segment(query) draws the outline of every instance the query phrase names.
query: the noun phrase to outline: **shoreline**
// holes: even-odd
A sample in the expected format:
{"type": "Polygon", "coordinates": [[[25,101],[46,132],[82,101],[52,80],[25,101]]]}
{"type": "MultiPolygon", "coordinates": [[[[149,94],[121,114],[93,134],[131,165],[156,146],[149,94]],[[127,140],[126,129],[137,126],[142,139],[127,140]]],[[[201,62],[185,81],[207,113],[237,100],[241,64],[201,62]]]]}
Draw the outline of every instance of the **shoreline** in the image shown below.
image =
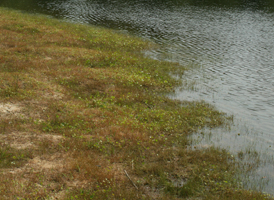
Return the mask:
{"type": "Polygon", "coordinates": [[[175,101],[157,94],[171,91],[181,83],[171,77],[170,72],[176,74],[185,72],[183,67],[175,63],[162,62],[143,57],[141,51],[156,46],[138,38],[122,34],[106,29],[64,22],[42,16],[25,14],[7,9],[0,8],[0,98],[0,142],[0,167],[2,175],[0,179],[0,196],[7,198],[16,197],[26,199],[40,198],[45,199],[194,199],[272,199],[269,195],[243,189],[235,178],[241,168],[236,166],[237,161],[224,150],[215,148],[192,150],[185,148],[190,143],[187,136],[204,127],[213,127],[229,126],[230,117],[203,102],[189,102],[175,101]]]}

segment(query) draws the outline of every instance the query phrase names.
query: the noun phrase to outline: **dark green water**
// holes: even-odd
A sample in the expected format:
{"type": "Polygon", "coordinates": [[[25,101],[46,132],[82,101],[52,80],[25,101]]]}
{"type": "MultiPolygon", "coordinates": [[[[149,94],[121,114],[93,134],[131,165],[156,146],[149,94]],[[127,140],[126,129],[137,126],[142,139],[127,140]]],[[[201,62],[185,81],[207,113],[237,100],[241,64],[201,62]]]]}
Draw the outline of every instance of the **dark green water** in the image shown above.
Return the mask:
{"type": "MultiPolygon", "coordinates": [[[[0,0],[0,6],[35,13],[47,14],[59,18],[81,23],[103,26],[140,36],[160,44],[161,49],[146,54],[156,59],[174,61],[190,67],[190,69],[182,78],[187,89],[182,90],[178,89],[172,98],[187,100],[204,100],[214,105],[219,109],[235,116],[237,123],[230,131],[218,130],[213,131],[215,136],[208,139],[202,138],[199,144],[217,145],[230,149],[233,153],[250,148],[256,149],[261,154],[266,163],[274,156],[274,0],[145,0],[31,0],[0,0]]],[[[274,184],[273,163],[264,164],[264,162],[250,177],[250,182],[257,184],[265,182],[265,187],[259,189],[274,194],[274,184]],[[268,177],[262,181],[262,177],[268,177]]]]}

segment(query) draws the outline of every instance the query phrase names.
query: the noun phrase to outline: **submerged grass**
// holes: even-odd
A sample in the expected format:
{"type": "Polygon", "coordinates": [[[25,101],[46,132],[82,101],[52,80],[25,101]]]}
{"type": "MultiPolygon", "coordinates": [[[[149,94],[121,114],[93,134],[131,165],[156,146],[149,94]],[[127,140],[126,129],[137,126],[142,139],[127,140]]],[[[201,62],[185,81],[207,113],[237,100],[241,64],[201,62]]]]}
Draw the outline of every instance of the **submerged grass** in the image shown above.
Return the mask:
{"type": "Polygon", "coordinates": [[[110,30],[83,25],[67,23],[41,16],[24,14],[10,10],[0,9],[0,122],[0,164],[2,175],[0,179],[0,199],[165,199],[271,199],[267,195],[254,191],[245,190],[235,177],[239,168],[234,159],[224,150],[213,148],[198,150],[190,150],[188,146],[190,142],[187,136],[204,127],[214,128],[228,125],[229,117],[203,102],[184,102],[172,100],[160,94],[171,91],[181,83],[172,77],[172,73],[179,74],[184,72],[184,68],[175,63],[161,62],[144,57],[142,51],[155,47],[152,44],[131,36],[116,33],[110,30]],[[125,170],[129,173],[129,178],[125,175],[125,170]],[[136,184],[137,190],[132,183],[136,184]]]}

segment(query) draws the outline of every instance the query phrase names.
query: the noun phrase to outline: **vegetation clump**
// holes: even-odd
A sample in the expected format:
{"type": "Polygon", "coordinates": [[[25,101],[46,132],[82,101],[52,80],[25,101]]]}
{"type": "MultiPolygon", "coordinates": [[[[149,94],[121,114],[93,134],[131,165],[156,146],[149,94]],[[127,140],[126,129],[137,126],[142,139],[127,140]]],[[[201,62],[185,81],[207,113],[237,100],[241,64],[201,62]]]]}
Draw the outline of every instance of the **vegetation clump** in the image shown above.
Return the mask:
{"type": "Polygon", "coordinates": [[[269,199],[269,197],[259,192],[244,190],[235,178],[237,171],[234,158],[225,151],[217,148],[195,149],[188,148],[191,142],[187,136],[205,127],[213,128],[227,125],[228,117],[204,102],[187,102],[172,100],[160,94],[171,91],[181,83],[172,77],[172,73],[179,74],[184,72],[184,68],[175,63],[161,62],[144,57],[142,52],[155,47],[155,45],[134,37],[117,33],[107,29],[63,22],[43,16],[24,14],[10,10],[0,9],[0,170],[0,199],[269,199]]]}

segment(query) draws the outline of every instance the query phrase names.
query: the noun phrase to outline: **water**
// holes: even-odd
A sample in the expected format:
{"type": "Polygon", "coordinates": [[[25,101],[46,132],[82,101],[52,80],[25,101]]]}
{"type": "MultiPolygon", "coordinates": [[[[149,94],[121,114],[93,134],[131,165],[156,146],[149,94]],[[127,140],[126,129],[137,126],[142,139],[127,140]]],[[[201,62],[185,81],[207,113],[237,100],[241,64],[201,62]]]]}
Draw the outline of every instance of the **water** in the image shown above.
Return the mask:
{"type": "Polygon", "coordinates": [[[183,89],[178,88],[172,98],[187,100],[204,100],[214,105],[219,109],[234,116],[235,125],[229,130],[203,130],[207,132],[212,132],[212,137],[206,137],[198,133],[193,137],[199,140],[199,145],[218,145],[229,149],[235,153],[251,149],[258,151],[264,161],[254,173],[250,175],[251,180],[256,183],[263,179],[266,185],[262,190],[274,195],[273,163],[266,162],[274,153],[274,23],[274,0],[247,0],[243,1],[237,0],[181,0],[177,1],[172,0],[68,0],[1,0],[0,5],[26,11],[47,14],[72,21],[107,27],[137,35],[154,41],[162,47],[158,50],[146,53],[156,59],[174,61],[190,68],[182,78],[184,85],[183,89]]]}

